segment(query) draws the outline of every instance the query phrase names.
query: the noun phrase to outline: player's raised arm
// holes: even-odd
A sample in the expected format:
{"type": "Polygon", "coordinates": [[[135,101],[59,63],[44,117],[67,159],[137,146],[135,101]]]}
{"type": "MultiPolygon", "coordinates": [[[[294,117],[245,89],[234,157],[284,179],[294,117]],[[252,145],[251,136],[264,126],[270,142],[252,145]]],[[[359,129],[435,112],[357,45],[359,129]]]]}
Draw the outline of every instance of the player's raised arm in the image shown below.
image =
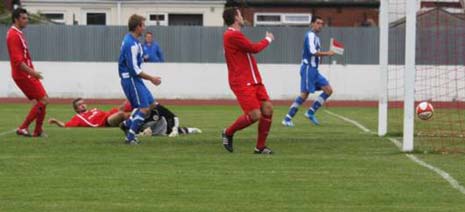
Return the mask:
{"type": "Polygon", "coordinates": [[[238,48],[250,53],[258,53],[267,47],[274,39],[274,37],[272,33],[267,32],[265,38],[260,41],[256,43],[253,43],[241,33],[237,33],[233,33],[235,34],[230,38],[231,40],[231,44],[237,46],[238,48]]]}
{"type": "Polygon", "coordinates": [[[244,24],[244,20],[239,9],[235,8],[230,8],[223,11],[223,19],[228,28],[223,35],[225,58],[228,69],[228,79],[230,87],[242,108],[244,113],[240,116],[228,127],[223,130],[222,137],[222,144],[227,151],[233,152],[233,137],[236,132],[249,126],[258,121],[259,127],[256,146],[254,152],[257,154],[271,154],[272,150],[266,146],[266,141],[271,125],[273,112],[271,103],[259,71],[256,60],[250,53],[255,53],[259,52],[269,45],[274,38],[272,33],[267,32],[265,38],[257,43],[253,43],[242,34],[240,30],[244,24]]]}

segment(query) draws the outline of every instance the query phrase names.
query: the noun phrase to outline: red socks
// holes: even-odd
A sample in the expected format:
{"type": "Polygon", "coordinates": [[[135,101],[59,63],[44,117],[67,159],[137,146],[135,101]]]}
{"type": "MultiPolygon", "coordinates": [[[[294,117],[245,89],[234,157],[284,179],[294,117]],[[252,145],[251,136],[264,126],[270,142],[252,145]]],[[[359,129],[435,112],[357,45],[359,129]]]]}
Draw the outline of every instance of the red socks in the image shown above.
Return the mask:
{"type": "Polygon", "coordinates": [[[38,136],[42,133],[43,129],[42,129],[44,118],[45,120],[46,110],[46,105],[41,102],[39,102],[36,104],[37,108],[37,112],[36,123],[34,132],[33,136],[38,136]]]}
{"type": "Polygon", "coordinates": [[[241,115],[231,126],[226,129],[225,134],[229,136],[231,136],[237,131],[245,128],[249,126],[255,122],[250,118],[251,117],[247,114],[243,114],[245,115],[241,115]]]}
{"type": "Polygon", "coordinates": [[[258,128],[258,136],[257,141],[256,148],[261,150],[262,149],[264,148],[266,144],[266,140],[271,127],[272,120],[272,116],[268,116],[262,115],[262,116],[259,121],[258,128]]]}
{"type": "MultiPolygon", "coordinates": [[[[258,132],[257,143],[256,145],[257,149],[262,149],[264,148],[266,144],[266,140],[270,130],[272,122],[272,116],[268,116],[262,115],[262,116],[259,121],[258,128],[258,132]]],[[[241,115],[230,127],[226,129],[225,134],[229,136],[231,136],[237,131],[245,128],[249,126],[254,123],[248,114],[244,114],[246,115],[241,115]]]]}
{"type": "Polygon", "coordinates": [[[28,114],[21,126],[18,128],[23,129],[27,129],[31,123],[35,120],[37,116],[37,112],[39,104],[37,102],[31,109],[28,114]]]}
{"type": "Polygon", "coordinates": [[[21,123],[20,129],[27,129],[31,123],[35,120],[36,120],[36,124],[34,132],[34,135],[42,133],[42,128],[43,122],[45,118],[46,110],[46,105],[41,102],[38,102],[32,107],[27,116],[22,124],[21,123]]]}

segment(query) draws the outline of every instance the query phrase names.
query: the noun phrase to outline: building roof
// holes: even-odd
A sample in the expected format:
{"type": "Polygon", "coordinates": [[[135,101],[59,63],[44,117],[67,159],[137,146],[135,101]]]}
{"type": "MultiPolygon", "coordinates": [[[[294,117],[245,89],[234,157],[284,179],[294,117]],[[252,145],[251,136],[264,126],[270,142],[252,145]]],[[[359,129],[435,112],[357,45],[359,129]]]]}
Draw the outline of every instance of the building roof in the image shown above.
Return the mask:
{"type": "MultiPolygon", "coordinates": [[[[428,9],[430,10],[420,11],[417,15],[417,23],[421,23],[423,21],[427,21],[424,19],[428,18],[432,19],[436,18],[437,20],[437,16],[441,16],[445,18],[450,22],[455,21],[457,21],[465,23],[465,14],[463,13],[452,13],[448,12],[445,8],[437,7],[438,8],[428,9]]],[[[392,28],[401,26],[405,25],[406,21],[406,17],[404,17],[390,23],[390,27],[392,28]]]]}
{"type": "Polygon", "coordinates": [[[228,0],[228,5],[239,5],[262,6],[288,6],[307,5],[330,6],[347,6],[351,5],[358,6],[379,6],[379,0],[228,0]]]}

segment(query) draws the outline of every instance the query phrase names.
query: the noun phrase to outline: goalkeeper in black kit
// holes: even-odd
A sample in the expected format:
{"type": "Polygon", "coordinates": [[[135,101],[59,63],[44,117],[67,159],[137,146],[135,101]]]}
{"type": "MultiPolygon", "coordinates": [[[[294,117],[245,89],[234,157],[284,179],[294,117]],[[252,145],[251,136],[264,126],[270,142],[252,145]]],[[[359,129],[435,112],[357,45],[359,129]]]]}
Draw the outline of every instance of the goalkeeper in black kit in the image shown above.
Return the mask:
{"type": "Polygon", "coordinates": [[[199,128],[181,127],[179,125],[179,118],[175,114],[165,107],[158,103],[154,109],[150,111],[149,115],[145,117],[145,119],[140,131],[139,136],[164,136],[175,137],[179,135],[186,134],[194,134],[203,132],[199,128]]]}

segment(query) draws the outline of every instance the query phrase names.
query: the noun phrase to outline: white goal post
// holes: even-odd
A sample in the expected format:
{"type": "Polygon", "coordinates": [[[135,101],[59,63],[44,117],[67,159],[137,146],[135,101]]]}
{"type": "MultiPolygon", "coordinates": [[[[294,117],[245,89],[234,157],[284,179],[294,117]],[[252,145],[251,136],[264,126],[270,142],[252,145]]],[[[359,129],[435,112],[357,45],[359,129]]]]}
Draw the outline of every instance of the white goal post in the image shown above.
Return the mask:
{"type": "MultiPolygon", "coordinates": [[[[405,0],[406,4],[405,12],[406,18],[405,52],[404,94],[403,100],[404,104],[403,133],[402,151],[407,152],[413,151],[414,131],[414,120],[415,116],[414,105],[415,72],[416,30],[416,15],[418,8],[418,0],[405,0]]],[[[380,7],[379,21],[380,31],[380,46],[379,50],[380,73],[380,87],[379,98],[378,121],[378,136],[384,136],[388,131],[388,77],[389,35],[389,0],[380,0],[380,7]]]]}
{"type": "Polygon", "coordinates": [[[389,0],[380,0],[379,19],[379,51],[380,79],[378,113],[378,136],[385,136],[387,132],[388,128],[388,59],[389,51],[388,53],[389,35],[389,0]]]}

